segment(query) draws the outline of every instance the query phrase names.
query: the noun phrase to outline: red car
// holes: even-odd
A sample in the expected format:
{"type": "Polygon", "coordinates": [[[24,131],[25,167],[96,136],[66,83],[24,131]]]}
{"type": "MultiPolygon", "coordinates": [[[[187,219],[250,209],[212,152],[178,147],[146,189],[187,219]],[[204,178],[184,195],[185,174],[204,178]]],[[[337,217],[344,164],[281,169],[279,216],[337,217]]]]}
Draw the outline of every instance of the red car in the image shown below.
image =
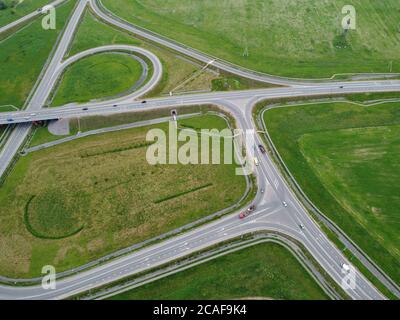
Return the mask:
{"type": "Polygon", "coordinates": [[[255,210],[255,205],[250,206],[246,211],[240,213],[239,218],[242,219],[246,218],[249,215],[255,210]]]}

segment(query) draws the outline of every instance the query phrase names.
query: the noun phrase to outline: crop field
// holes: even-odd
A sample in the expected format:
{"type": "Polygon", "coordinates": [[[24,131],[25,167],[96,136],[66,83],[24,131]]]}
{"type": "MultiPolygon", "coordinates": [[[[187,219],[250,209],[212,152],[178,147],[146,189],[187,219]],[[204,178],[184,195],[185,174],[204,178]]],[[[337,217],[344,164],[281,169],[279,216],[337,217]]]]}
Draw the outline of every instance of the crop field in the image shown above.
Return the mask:
{"type": "MultiPolygon", "coordinates": [[[[155,127],[167,130],[167,123],[156,126],[137,128],[83,138],[47,149],[31,153],[19,160],[12,173],[0,189],[0,275],[12,277],[26,277],[39,275],[43,265],[52,264],[60,271],[89,262],[106,254],[161,234],[233,205],[245,194],[246,184],[244,177],[235,175],[235,165],[149,165],[146,159],[147,144],[145,138],[149,129],[155,127]]],[[[224,128],[228,125],[223,118],[215,115],[203,115],[179,121],[181,125],[199,128],[224,128]]]]}
{"type": "Polygon", "coordinates": [[[315,78],[330,77],[338,73],[400,72],[400,2],[396,0],[377,1],[373,0],[299,0],[295,1],[285,0],[251,0],[245,1],[229,0],[223,1],[205,0],[199,1],[177,0],[102,0],[103,4],[114,13],[135,24],[144,27],[199,50],[242,66],[259,71],[282,76],[315,78]],[[342,12],[343,5],[353,5],[356,10],[356,29],[343,32],[342,21],[345,16],[342,12]]]}
{"type": "Polygon", "coordinates": [[[400,178],[400,105],[398,102],[368,107],[359,106],[348,103],[333,103],[279,108],[270,110],[265,113],[264,120],[272,139],[284,161],[302,188],[317,207],[331,219],[398,283],[400,282],[400,237],[400,188],[398,182],[400,178]]]}
{"type": "Polygon", "coordinates": [[[139,80],[143,70],[141,64],[131,56],[127,54],[106,53],[91,56],[77,62],[68,68],[64,75],[59,87],[53,100],[52,105],[57,106],[66,104],[72,102],[86,102],[95,99],[111,97],[128,92],[139,80]]]}
{"type": "Polygon", "coordinates": [[[10,37],[0,42],[0,106],[5,105],[13,105],[19,108],[23,106],[49,56],[55,42],[75,4],[75,0],[70,0],[57,9],[57,21],[56,30],[43,30],[41,24],[41,20],[38,19],[10,37]]]}
{"type": "Polygon", "coordinates": [[[53,2],[50,0],[25,0],[21,1],[9,0],[2,0],[1,2],[6,6],[4,7],[0,6],[0,27],[12,22],[36,10],[37,9],[42,7],[48,3],[53,2]]]}
{"type": "Polygon", "coordinates": [[[246,298],[271,299],[310,300],[314,299],[323,300],[328,298],[324,292],[291,253],[286,248],[274,243],[263,243],[235,252],[200,265],[123,293],[115,295],[110,299],[123,300],[149,300],[212,299],[239,299],[246,298]]]}

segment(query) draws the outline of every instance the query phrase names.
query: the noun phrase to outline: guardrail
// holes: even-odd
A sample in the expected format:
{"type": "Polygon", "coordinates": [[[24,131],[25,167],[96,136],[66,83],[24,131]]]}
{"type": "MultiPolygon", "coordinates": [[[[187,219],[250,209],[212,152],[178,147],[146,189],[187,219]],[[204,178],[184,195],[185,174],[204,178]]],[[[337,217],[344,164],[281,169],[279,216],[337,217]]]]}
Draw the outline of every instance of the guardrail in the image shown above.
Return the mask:
{"type": "Polygon", "coordinates": [[[266,106],[257,116],[258,125],[263,129],[265,137],[275,158],[284,172],[289,184],[299,197],[302,203],[321,220],[324,225],[335,234],[338,238],[367,269],[395,295],[400,298],[400,288],[352,239],[343,231],[340,228],[337,224],[330,219],[321,211],[314,204],[305,193],[294,177],[289,169],[286,165],[270,136],[267,127],[262,119],[265,112],[273,108],[283,107],[279,105],[275,105],[273,106],[266,106]]]}

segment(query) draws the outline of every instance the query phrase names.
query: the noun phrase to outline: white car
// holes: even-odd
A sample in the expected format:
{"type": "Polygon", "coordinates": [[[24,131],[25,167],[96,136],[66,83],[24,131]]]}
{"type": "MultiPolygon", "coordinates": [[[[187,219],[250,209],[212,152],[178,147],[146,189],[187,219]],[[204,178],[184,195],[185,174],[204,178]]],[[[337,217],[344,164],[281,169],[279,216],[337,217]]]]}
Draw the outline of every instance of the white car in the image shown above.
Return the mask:
{"type": "Polygon", "coordinates": [[[350,266],[347,264],[344,263],[340,266],[342,266],[342,270],[346,273],[349,273],[350,271],[350,266]]]}
{"type": "Polygon", "coordinates": [[[284,201],[282,201],[282,203],[284,207],[288,207],[288,204],[284,201]]]}

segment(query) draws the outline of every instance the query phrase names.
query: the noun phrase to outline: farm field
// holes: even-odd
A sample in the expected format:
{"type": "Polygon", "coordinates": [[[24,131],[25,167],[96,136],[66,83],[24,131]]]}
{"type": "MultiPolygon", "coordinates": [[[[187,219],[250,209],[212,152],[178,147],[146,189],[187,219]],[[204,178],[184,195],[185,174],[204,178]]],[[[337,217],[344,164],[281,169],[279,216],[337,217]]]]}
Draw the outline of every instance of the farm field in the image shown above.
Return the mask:
{"type": "Polygon", "coordinates": [[[328,299],[325,293],[292,254],[285,248],[278,244],[272,243],[263,243],[220,257],[216,259],[169,276],[153,282],[116,295],[110,298],[117,300],[157,300],[226,299],[270,299],[311,300],[315,299],[322,300],[328,299]]]}
{"type": "Polygon", "coordinates": [[[400,220],[400,189],[397,182],[400,176],[400,143],[399,139],[400,127],[400,106],[398,102],[367,107],[346,103],[333,103],[286,107],[268,110],[264,115],[264,121],[274,143],[287,166],[305,192],[317,207],[332,220],[349,236],[385,271],[399,284],[400,278],[399,270],[400,262],[399,240],[400,220]]]}
{"type": "Polygon", "coordinates": [[[210,0],[196,1],[168,0],[102,0],[104,6],[120,17],[135,24],[214,56],[251,69],[276,75],[307,78],[329,78],[336,74],[349,73],[379,73],[400,72],[400,35],[399,22],[400,2],[396,0],[379,1],[371,0],[304,0],[294,1],[284,0],[214,1],[210,0]],[[344,5],[353,5],[356,10],[356,29],[345,33],[341,25],[343,17],[342,10],[344,5]]]}
{"type": "MultiPolygon", "coordinates": [[[[235,175],[235,165],[149,165],[146,159],[147,146],[145,136],[150,128],[167,129],[167,123],[154,126],[137,128],[83,138],[47,149],[31,153],[19,160],[12,173],[0,188],[0,206],[5,209],[0,212],[0,274],[9,277],[25,277],[38,276],[43,265],[54,265],[58,272],[81,265],[107,254],[166,232],[228,207],[237,203],[245,193],[247,183],[243,177],[235,175]]],[[[223,118],[215,115],[203,115],[179,121],[180,125],[198,128],[225,128],[227,124],[223,118]]]]}

